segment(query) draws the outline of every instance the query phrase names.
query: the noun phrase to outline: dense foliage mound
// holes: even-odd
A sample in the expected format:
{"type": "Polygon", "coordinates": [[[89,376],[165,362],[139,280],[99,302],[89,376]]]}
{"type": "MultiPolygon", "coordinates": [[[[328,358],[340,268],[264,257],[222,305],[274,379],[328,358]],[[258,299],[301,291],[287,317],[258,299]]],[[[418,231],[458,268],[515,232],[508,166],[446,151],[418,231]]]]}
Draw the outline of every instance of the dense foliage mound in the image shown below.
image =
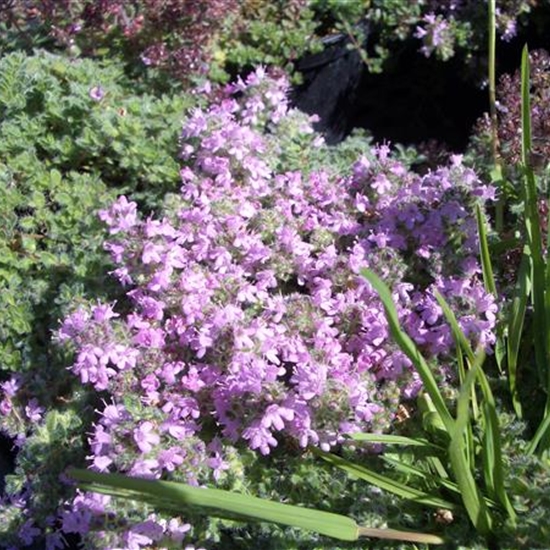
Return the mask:
{"type": "MultiPolygon", "coordinates": [[[[181,144],[184,161],[181,193],[168,195],[161,215],[140,216],[137,204],[123,195],[98,214],[111,233],[105,245],[115,263],[112,273],[127,290],[121,304],[94,302],[80,306],[64,320],[56,338],[74,350],[73,372],[87,392],[76,391],[70,411],[45,413],[38,400],[28,401],[22,380],[16,376],[3,384],[4,430],[19,437],[18,445],[23,456],[56,423],[77,423],[78,408],[95,402],[96,415],[88,429],[88,459],[92,468],[183,480],[194,484],[227,477],[247,447],[266,455],[281,445],[334,447],[345,443],[346,434],[365,429],[380,431],[388,429],[400,403],[415,396],[420,384],[408,360],[390,341],[383,311],[375,293],[358,273],[365,266],[376,270],[393,285],[402,323],[432,360],[443,388],[454,378],[445,365],[452,350],[452,338],[433,293],[437,288],[455,308],[462,329],[475,344],[488,348],[493,343],[496,305],[480,283],[474,205],[484,203],[493,193],[455,156],[450,165],[422,176],[412,173],[385,145],[365,150],[342,175],[328,164],[331,154],[304,114],[288,108],[286,79],[270,77],[261,69],[228,87],[223,97],[206,110],[195,108],[184,124],[181,144]],[[298,143],[304,170],[285,171],[285,158],[291,161],[298,143]]],[[[41,481],[20,468],[10,485],[9,501],[17,499],[22,541],[41,535],[44,524],[31,531],[28,523],[44,516],[45,522],[102,544],[137,548],[166,537],[179,538],[190,526],[133,513],[137,525],[106,526],[108,499],[79,494],[69,507],[48,513],[34,491],[41,481]]],[[[15,514],[13,503],[5,512],[15,514]]]]}
{"type": "MultiPolygon", "coordinates": [[[[226,81],[234,74],[262,63],[292,71],[294,62],[306,53],[322,50],[322,41],[339,34],[360,51],[363,60],[374,73],[383,70],[384,63],[403,41],[416,39],[421,53],[445,61],[458,54],[468,60],[486,47],[485,3],[462,0],[424,0],[412,2],[405,0],[373,0],[369,2],[345,2],[338,0],[182,0],[136,0],[132,2],[117,0],[99,0],[92,2],[80,0],[12,0],[0,6],[1,50],[25,49],[29,51],[38,46],[50,49],[66,49],[70,54],[91,57],[118,57],[124,60],[130,73],[142,73],[146,67],[157,68],[181,81],[191,81],[206,74],[212,79],[226,81]]],[[[497,29],[504,41],[513,38],[536,2],[532,0],[500,0],[496,15],[497,29]]]]}

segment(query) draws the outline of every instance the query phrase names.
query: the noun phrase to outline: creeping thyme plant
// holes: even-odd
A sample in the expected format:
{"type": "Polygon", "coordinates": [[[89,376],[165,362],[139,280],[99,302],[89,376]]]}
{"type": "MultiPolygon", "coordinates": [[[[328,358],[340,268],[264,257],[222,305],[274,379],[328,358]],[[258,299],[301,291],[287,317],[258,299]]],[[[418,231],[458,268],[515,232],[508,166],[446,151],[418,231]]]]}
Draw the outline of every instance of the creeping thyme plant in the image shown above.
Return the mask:
{"type": "Polygon", "coordinates": [[[118,63],[99,63],[85,59],[74,60],[41,51],[30,56],[17,51],[0,59],[0,211],[3,222],[0,232],[0,244],[2,273],[0,305],[6,313],[0,321],[0,358],[3,370],[28,371],[41,354],[40,362],[50,364],[48,345],[50,334],[63,308],[79,294],[103,293],[106,256],[100,248],[104,232],[96,214],[97,209],[107,206],[116,196],[115,188],[119,191],[125,188],[146,208],[153,208],[163,194],[177,183],[179,169],[177,140],[183,109],[196,101],[185,94],[158,96],[135,92],[135,83],[128,81],[118,63]]]}
{"type": "Polygon", "coordinates": [[[235,487],[246,457],[276,455],[280,448],[291,448],[298,457],[309,445],[328,450],[346,446],[346,436],[357,431],[388,431],[401,403],[414,398],[421,384],[409,360],[390,339],[382,306],[375,292],[358,273],[364,268],[374,268],[393,286],[402,323],[431,361],[443,388],[452,395],[452,336],[433,292],[439,291],[455,309],[461,328],[474,344],[491,350],[497,305],[480,280],[474,210],[493,198],[493,192],[455,155],[449,165],[422,176],[415,174],[384,145],[365,148],[345,172],[328,163],[331,153],[307,116],[288,107],[288,80],[259,69],[226,88],[223,96],[206,108],[192,110],[184,123],[181,139],[181,191],[167,195],[159,214],[142,214],[131,196],[122,195],[98,214],[110,234],[104,246],[112,258],[111,273],[125,291],[124,300],[83,302],[62,320],[55,338],[71,359],[74,389],[64,414],[48,410],[27,390],[38,378],[15,375],[1,383],[2,432],[16,438],[19,462],[2,498],[1,519],[14,546],[45,540],[48,548],[64,548],[64,537],[80,536],[88,548],[133,548],[169,546],[183,540],[211,547],[220,536],[219,527],[161,514],[90,493],[74,493],[62,469],[79,460],[99,472],[118,471],[139,476],[235,487]],[[28,460],[49,438],[56,438],[47,464],[55,463],[58,489],[46,495],[51,478],[31,470],[28,460]],[[285,159],[295,158],[298,143],[302,169],[289,170],[285,159]],[[68,432],[73,438],[58,446],[68,432]]]}
{"type": "MultiPolygon", "coordinates": [[[[507,194],[511,194],[518,187],[517,183],[522,175],[517,168],[521,160],[521,100],[517,93],[521,80],[519,68],[512,74],[504,74],[500,79],[496,88],[499,153],[502,161],[506,167],[506,177],[510,179],[514,185],[507,188],[507,194]]],[[[550,141],[549,130],[549,122],[550,104],[548,94],[548,89],[550,77],[550,56],[547,51],[540,49],[530,52],[531,74],[531,119],[533,140],[532,159],[533,165],[538,175],[542,176],[541,181],[545,180],[545,171],[547,167],[550,141]]],[[[491,149],[488,145],[490,141],[490,122],[488,117],[484,116],[478,121],[472,140],[472,157],[477,163],[480,170],[486,169],[488,163],[487,152],[491,149]]]]}
{"type": "MultiPolygon", "coordinates": [[[[467,0],[373,0],[368,2],[333,0],[142,0],[127,2],[119,0],[11,0],[0,4],[0,51],[23,49],[29,51],[38,46],[50,49],[65,49],[71,56],[118,57],[124,60],[130,73],[143,73],[143,63],[183,81],[194,81],[198,75],[208,74],[210,79],[227,82],[231,75],[260,64],[282,67],[292,73],[294,62],[306,53],[321,51],[323,39],[339,32],[348,38],[351,45],[359,50],[370,71],[377,72],[384,70],[384,63],[392,53],[399,50],[401,41],[414,39],[422,53],[446,61],[460,52],[468,60],[484,46],[486,3],[467,0]]],[[[535,0],[503,0],[499,3],[496,21],[499,34],[505,40],[513,39],[532,7],[539,3],[535,0]]]]}

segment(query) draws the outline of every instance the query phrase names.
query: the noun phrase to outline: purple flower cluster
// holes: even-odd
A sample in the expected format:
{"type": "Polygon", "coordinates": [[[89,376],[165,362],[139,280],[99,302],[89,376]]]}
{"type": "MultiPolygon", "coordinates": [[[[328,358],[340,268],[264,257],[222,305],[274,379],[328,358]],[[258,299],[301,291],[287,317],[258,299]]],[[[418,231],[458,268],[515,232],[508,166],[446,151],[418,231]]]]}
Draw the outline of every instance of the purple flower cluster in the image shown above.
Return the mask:
{"type": "MultiPolygon", "coordinates": [[[[435,50],[441,51],[441,47],[452,48],[453,36],[456,32],[457,26],[466,23],[466,28],[471,36],[472,28],[472,21],[481,18],[485,19],[487,15],[487,7],[485,2],[472,2],[460,0],[428,0],[425,13],[422,18],[424,27],[417,27],[415,37],[423,39],[424,45],[421,50],[427,57],[435,50]]],[[[511,1],[497,3],[495,10],[496,29],[502,40],[507,42],[516,37],[518,30],[518,23],[523,15],[530,12],[533,4],[527,0],[513,0],[511,1]]]]}
{"type": "Polygon", "coordinates": [[[422,40],[423,44],[420,50],[426,57],[430,57],[435,50],[445,60],[453,56],[455,39],[452,27],[450,23],[453,19],[448,19],[441,15],[437,15],[434,13],[428,13],[422,19],[423,25],[417,26],[414,36],[422,40]]]}
{"type": "Polygon", "coordinates": [[[230,16],[236,17],[239,12],[239,3],[232,0],[136,0],[132,2],[117,0],[96,0],[92,2],[82,2],[78,0],[13,0],[0,9],[0,21],[21,32],[29,28],[42,24],[49,34],[61,45],[74,49],[75,45],[87,55],[96,55],[102,44],[109,43],[109,38],[118,33],[126,44],[127,51],[138,53],[145,64],[169,69],[180,78],[186,79],[193,73],[203,73],[207,70],[211,55],[210,42],[230,16]]]}
{"type": "MultiPolygon", "coordinates": [[[[235,448],[244,445],[267,456],[284,438],[329,449],[356,430],[387,430],[401,400],[414,396],[421,385],[408,360],[391,341],[382,307],[374,291],[360,275],[361,268],[371,267],[392,285],[402,323],[434,363],[447,364],[452,350],[452,337],[434,297],[435,288],[449,300],[463,329],[473,341],[489,348],[493,342],[496,305],[480,284],[474,206],[492,198],[492,192],[455,156],[449,166],[421,177],[408,171],[383,145],[364,153],[346,177],[332,177],[329,170],[286,172],[278,171],[276,127],[297,120],[303,133],[313,133],[301,115],[288,107],[286,80],[271,78],[261,69],[228,88],[223,99],[206,110],[197,109],[187,118],[182,135],[182,187],[179,196],[168,203],[163,217],[140,218],[136,204],[123,197],[100,215],[112,235],[106,245],[115,265],[113,274],[128,290],[130,313],[115,312],[115,304],[96,304],[76,310],[63,321],[56,338],[75,347],[75,359],[71,369],[81,382],[107,397],[89,436],[90,467],[99,471],[117,470],[144,477],[170,477],[197,484],[223,476],[235,448]]],[[[108,499],[79,494],[63,514],[63,530],[86,534],[109,506],[108,499]]],[[[179,537],[188,528],[148,515],[142,523],[120,532],[126,548],[139,548],[161,539],[179,537]]]]}
{"type": "MultiPolygon", "coordinates": [[[[104,415],[95,428],[112,437],[122,425],[125,438],[130,434],[120,397],[129,393],[139,396],[142,420],[131,418],[131,439],[143,456],[167,445],[159,441],[172,438],[177,446],[189,435],[199,434],[206,417],[215,422],[224,437],[235,443],[241,439],[267,455],[282,431],[302,444],[335,445],[350,430],[366,428],[384,408],[378,395],[384,382],[398,382],[404,395],[412,394],[416,385],[407,361],[388,341],[386,324],[376,296],[358,274],[361,267],[371,267],[393,280],[403,319],[422,345],[434,356],[448,352],[452,343],[432,294],[434,287],[461,304],[458,313],[467,332],[489,346],[495,306],[481,288],[477,276],[475,223],[469,209],[476,197],[481,201],[491,194],[455,156],[452,165],[420,178],[392,159],[386,146],[375,149],[373,159],[361,158],[348,178],[334,180],[324,172],[274,174],[267,156],[269,127],[289,115],[283,82],[269,80],[261,70],[229,88],[227,98],[207,111],[196,110],[185,123],[183,154],[193,165],[182,170],[181,205],[161,219],[139,220],[135,204],[122,197],[102,216],[113,238],[106,244],[117,266],[113,274],[126,286],[135,310],[121,320],[108,305],[93,306],[90,314],[81,310],[66,319],[59,333],[60,339],[71,339],[78,349],[72,371],[98,390],[107,390],[118,405],[109,405],[116,416],[104,415]],[[422,287],[402,280],[407,267],[426,271],[431,283],[422,287]]],[[[94,461],[121,460],[114,444],[97,445],[94,461]]]]}

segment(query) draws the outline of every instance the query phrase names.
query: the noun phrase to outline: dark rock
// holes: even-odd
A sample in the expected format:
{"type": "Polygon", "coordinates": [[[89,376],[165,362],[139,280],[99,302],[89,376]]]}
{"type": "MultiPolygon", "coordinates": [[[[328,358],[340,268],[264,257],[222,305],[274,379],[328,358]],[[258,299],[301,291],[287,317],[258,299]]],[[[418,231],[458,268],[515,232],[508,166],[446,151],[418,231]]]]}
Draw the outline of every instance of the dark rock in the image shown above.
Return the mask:
{"type": "Polygon", "coordinates": [[[355,128],[363,128],[371,132],[377,142],[387,140],[394,143],[413,144],[435,140],[454,150],[461,150],[466,146],[471,128],[487,106],[487,92],[465,71],[464,60],[457,56],[446,62],[424,57],[418,50],[420,42],[413,39],[398,44],[390,59],[385,63],[383,74],[370,74],[356,49],[350,49],[350,40],[343,34],[326,40],[324,52],[302,58],[295,67],[303,74],[304,83],[294,91],[294,105],[307,113],[320,115],[316,129],[324,133],[327,142],[332,145],[342,140],[355,128]]]}
{"type": "Polygon", "coordinates": [[[356,49],[350,49],[350,40],[343,33],[329,37],[324,40],[325,50],[319,53],[307,56],[297,62],[296,67],[303,77],[304,83],[295,90],[293,96],[293,104],[306,113],[319,115],[320,120],[314,127],[324,134],[327,143],[332,144],[342,141],[354,125],[354,105],[356,101],[356,92],[365,68],[359,53],[356,49]]]}

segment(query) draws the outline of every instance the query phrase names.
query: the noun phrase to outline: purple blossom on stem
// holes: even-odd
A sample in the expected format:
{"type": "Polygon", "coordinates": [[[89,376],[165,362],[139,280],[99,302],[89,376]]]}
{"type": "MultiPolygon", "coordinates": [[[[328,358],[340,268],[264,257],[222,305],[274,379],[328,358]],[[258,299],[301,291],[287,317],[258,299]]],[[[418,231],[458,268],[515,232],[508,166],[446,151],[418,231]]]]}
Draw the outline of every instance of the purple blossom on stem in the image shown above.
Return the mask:
{"type": "Polygon", "coordinates": [[[104,89],[100,86],[95,86],[90,89],[89,94],[90,98],[97,102],[101,101],[104,97],[105,93],[104,89]]]}
{"type": "Polygon", "coordinates": [[[152,422],[146,421],[133,431],[133,438],[142,453],[147,453],[151,451],[153,447],[160,443],[160,438],[158,434],[155,430],[155,426],[152,422]]]}
{"type": "MultiPolygon", "coordinates": [[[[390,284],[401,323],[425,354],[448,369],[453,352],[452,334],[434,297],[436,289],[450,302],[461,327],[473,342],[489,349],[494,339],[497,306],[480,281],[476,222],[471,213],[495,193],[455,156],[449,164],[420,177],[394,158],[388,143],[365,152],[345,175],[336,176],[329,170],[283,172],[279,166],[277,134],[293,123],[312,143],[317,139],[306,116],[288,108],[286,80],[272,78],[262,69],[228,87],[226,96],[208,108],[193,110],[182,130],[182,192],[158,217],[140,218],[136,204],[123,196],[99,215],[111,232],[106,249],[115,265],[112,273],[127,287],[129,312],[117,315],[109,304],[93,304],[72,314],[62,324],[57,339],[74,345],[75,360],[71,370],[83,384],[111,395],[89,433],[90,467],[99,471],[118,470],[141,477],[182,479],[196,485],[224,477],[231,448],[246,446],[266,455],[287,438],[301,446],[316,445],[328,450],[347,441],[346,435],[358,431],[388,429],[400,400],[413,398],[422,386],[410,362],[393,344],[378,296],[360,275],[362,268],[373,268],[390,284]]],[[[169,536],[167,524],[155,519],[117,534],[120,547],[154,546],[162,535],[169,536]]],[[[97,514],[79,512],[95,503],[76,498],[63,519],[64,531],[84,533],[97,514]]],[[[3,383],[5,410],[19,406],[17,392],[3,383]]],[[[175,526],[175,538],[188,530],[175,526]]]]}

